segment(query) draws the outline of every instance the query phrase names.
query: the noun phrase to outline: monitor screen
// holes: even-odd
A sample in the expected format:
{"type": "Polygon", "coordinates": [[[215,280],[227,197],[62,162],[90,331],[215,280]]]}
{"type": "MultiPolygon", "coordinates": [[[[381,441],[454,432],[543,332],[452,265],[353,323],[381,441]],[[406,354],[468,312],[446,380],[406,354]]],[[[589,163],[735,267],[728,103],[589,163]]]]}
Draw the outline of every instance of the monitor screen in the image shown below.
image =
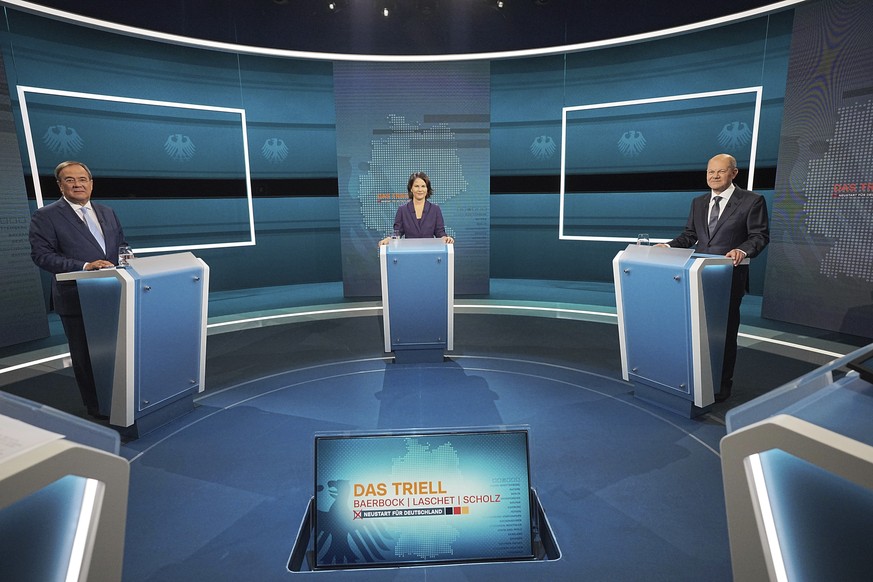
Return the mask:
{"type": "Polygon", "coordinates": [[[312,538],[315,569],[390,566],[433,563],[533,559],[527,430],[510,430],[349,435],[317,435],[315,441],[315,497],[312,538]]]}

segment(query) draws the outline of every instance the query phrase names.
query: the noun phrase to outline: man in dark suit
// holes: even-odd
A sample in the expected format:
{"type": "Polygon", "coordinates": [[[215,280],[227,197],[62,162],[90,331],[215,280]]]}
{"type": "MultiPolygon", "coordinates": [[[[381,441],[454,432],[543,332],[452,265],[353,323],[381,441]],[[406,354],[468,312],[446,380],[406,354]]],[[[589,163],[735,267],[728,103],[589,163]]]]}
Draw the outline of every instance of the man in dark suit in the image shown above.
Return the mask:
{"type": "MultiPolygon", "coordinates": [[[[62,195],[61,199],[36,211],[31,220],[29,236],[32,259],[36,265],[52,274],[112,267],[116,264],[118,247],[124,243],[124,234],[118,218],[111,208],[91,202],[93,178],[85,163],[66,161],[57,166],[54,173],[62,195]]],[[[109,418],[100,412],[76,282],[59,282],[52,276],[52,303],[62,322],[69,346],[73,369],[83,402],[89,415],[98,419],[109,418]]]]}
{"type": "Polygon", "coordinates": [[[671,247],[689,248],[695,246],[698,253],[724,255],[733,260],[734,268],[727,325],[727,332],[720,390],[716,395],[716,402],[727,400],[731,393],[737,350],[737,337],[740,321],[740,307],[743,296],[748,290],[749,266],[742,261],[756,257],[769,243],[769,223],[765,198],[751,191],[742,189],[732,183],[738,172],[735,158],[727,154],[719,154],[709,160],[706,177],[711,192],[693,199],[689,216],[684,231],[667,244],[671,247]]]}

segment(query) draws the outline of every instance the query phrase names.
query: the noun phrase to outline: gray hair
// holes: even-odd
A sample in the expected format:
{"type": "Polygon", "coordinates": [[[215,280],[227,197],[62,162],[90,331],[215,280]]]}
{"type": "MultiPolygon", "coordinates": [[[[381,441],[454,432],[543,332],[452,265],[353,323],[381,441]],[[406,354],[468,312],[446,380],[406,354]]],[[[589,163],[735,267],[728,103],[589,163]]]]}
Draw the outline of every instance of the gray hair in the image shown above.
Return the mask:
{"type": "Polygon", "coordinates": [[[54,171],[54,175],[57,181],[60,181],[59,173],[65,168],[73,165],[77,165],[81,167],[85,170],[89,177],[89,179],[93,179],[92,173],[88,167],[84,163],[70,160],[71,161],[64,161],[57,165],[54,171]]]}

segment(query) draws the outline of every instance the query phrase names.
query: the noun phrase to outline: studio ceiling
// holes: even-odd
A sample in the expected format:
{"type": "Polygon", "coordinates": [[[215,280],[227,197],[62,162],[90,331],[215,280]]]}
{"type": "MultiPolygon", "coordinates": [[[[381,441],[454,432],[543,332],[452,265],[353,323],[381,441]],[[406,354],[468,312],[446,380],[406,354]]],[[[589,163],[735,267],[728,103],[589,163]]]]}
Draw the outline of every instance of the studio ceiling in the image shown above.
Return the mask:
{"type": "Polygon", "coordinates": [[[274,49],[341,54],[376,55],[429,55],[487,53],[547,48],[596,42],[686,26],[765,7],[776,9],[788,7],[793,3],[768,0],[734,0],[730,3],[698,0],[503,0],[503,7],[498,9],[497,0],[334,0],[337,9],[329,9],[330,0],[39,0],[35,2],[3,2],[13,7],[41,6],[142,29],[204,40],[274,49]]]}

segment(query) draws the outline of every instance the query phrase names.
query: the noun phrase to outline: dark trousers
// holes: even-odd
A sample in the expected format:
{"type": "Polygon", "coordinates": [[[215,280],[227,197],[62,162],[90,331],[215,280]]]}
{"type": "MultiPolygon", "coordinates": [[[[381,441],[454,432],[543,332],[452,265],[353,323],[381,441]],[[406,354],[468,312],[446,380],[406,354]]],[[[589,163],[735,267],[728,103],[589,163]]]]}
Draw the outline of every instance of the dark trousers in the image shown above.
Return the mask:
{"type": "Polygon", "coordinates": [[[68,342],[74,374],[84,404],[89,413],[97,412],[99,408],[96,388],[87,341],[83,317],[79,315],[61,315],[60,317],[68,342]]]}
{"type": "Polygon", "coordinates": [[[730,394],[732,386],[734,370],[737,357],[737,339],[740,323],[740,306],[748,287],[749,269],[748,265],[742,265],[734,268],[729,305],[721,384],[720,394],[730,394]]]}

